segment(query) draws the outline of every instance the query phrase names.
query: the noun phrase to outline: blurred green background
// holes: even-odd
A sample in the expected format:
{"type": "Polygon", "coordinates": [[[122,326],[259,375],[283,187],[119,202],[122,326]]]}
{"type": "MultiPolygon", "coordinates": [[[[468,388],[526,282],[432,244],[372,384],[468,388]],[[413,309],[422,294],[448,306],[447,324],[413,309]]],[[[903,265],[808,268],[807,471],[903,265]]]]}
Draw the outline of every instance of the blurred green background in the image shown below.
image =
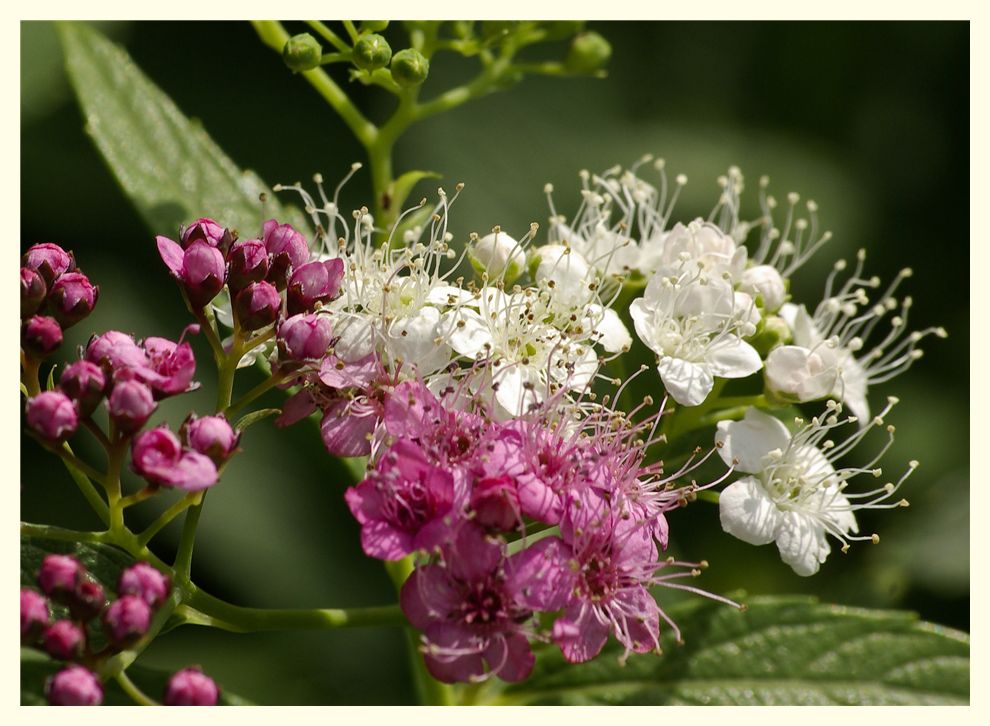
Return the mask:
{"type": "MultiPolygon", "coordinates": [[[[892,417],[899,438],[884,462],[893,473],[914,457],[923,463],[904,489],[912,508],[860,518],[865,531],[880,531],[882,543],[833,554],[816,578],[799,578],[780,562],[773,547],[751,548],[720,532],[715,508],[702,502],[671,516],[675,554],[712,563],[700,584],[716,592],[814,593],[827,602],[917,610],[927,620],[969,630],[968,64],[969,36],[966,23],[708,23],[614,22],[589,25],[612,41],[614,52],[607,80],[531,78],[509,92],[493,95],[415,127],[397,149],[397,172],[419,167],[443,172],[446,189],[463,180],[468,185],[454,209],[452,228],[458,243],[497,224],[520,236],[531,221],[546,222],[543,183],[554,181],[558,210],[570,214],[577,208],[578,169],[600,170],[652,151],[691,179],[675,214],[680,220],[707,213],[717,197],[716,176],[737,163],[752,183],[766,173],[778,198],[793,190],[818,201],[822,220],[835,239],[792,280],[795,299],[815,304],[832,261],[867,246],[869,271],[889,279],[905,264],[917,270],[904,289],[915,297],[912,326],[945,325],[951,338],[932,342],[914,369],[875,392],[875,406],[888,393],[902,398],[892,417]]],[[[380,564],[361,555],[357,529],[342,501],[345,474],[327,458],[314,428],[303,424],[284,431],[263,423],[250,430],[203,514],[194,567],[195,579],[217,595],[245,605],[291,607],[387,604],[395,597],[380,564]]],[[[62,360],[94,332],[110,328],[175,338],[188,320],[145,228],[84,133],[51,24],[22,24],[21,247],[53,240],[75,251],[82,268],[103,288],[96,314],[68,332],[62,360]]],[[[257,171],[269,184],[310,178],[315,171],[337,180],[363,154],[346,129],[301,78],[293,77],[246,23],[139,22],[102,25],[186,114],[197,119],[238,165],[257,171]]],[[[227,688],[260,703],[411,703],[402,636],[397,629],[239,636],[189,627],[157,640],[141,662],[170,669],[198,662],[227,688]]],[[[22,442],[22,518],[76,527],[97,526],[64,470],[28,439],[22,442]]],[[[189,409],[211,408],[213,375],[203,341],[196,342],[204,391],[168,401],[157,415],[176,427],[189,409]]],[[[436,57],[423,96],[463,78],[466,61],[451,55],[436,57]]],[[[348,86],[358,104],[377,119],[388,113],[392,98],[377,89],[348,86]]],[[[345,189],[345,208],[366,204],[370,185],[363,171],[345,189]]],[[[160,554],[170,557],[178,535],[175,527],[159,540],[160,554]]],[[[397,50],[405,40],[395,25],[385,33],[397,50]]],[[[238,385],[249,386],[260,374],[249,370],[238,385]]]]}

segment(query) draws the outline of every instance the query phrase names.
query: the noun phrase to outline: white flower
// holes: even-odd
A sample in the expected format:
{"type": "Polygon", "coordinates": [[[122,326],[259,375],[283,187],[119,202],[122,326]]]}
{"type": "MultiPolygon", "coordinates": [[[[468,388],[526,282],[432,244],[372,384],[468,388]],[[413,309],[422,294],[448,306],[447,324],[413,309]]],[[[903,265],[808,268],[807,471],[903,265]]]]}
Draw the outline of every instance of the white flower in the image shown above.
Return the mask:
{"type": "Polygon", "coordinates": [[[923,353],[916,346],[927,335],[946,336],[945,329],[938,327],[907,333],[907,318],[912,302],[910,296],[899,301],[892,296],[900,282],[911,275],[910,269],[902,270],[889,287],[872,304],[865,290],[879,288],[879,278],[862,278],[865,253],[861,249],[853,275],[838,290],[833,292],[836,277],[845,267],[843,260],[836,264],[827,281],[825,297],[811,316],[804,306],[785,303],[779,313],[792,329],[793,345],[772,350],[766,361],[766,378],[769,389],[784,399],[803,402],[833,396],[843,401],[852,413],[862,421],[868,420],[870,411],[867,395],[869,386],[886,381],[907,369],[923,353]],[[899,308],[899,312],[891,317],[889,331],[872,349],[866,350],[866,343],[880,321],[899,308]]]}
{"type": "Polygon", "coordinates": [[[638,335],[658,356],[658,369],[665,388],[675,400],[682,405],[694,406],[703,402],[713,388],[714,377],[739,378],[751,375],[763,366],[758,352],[741,338],[756,332],[753,321],[754,307],[751,297],[734,291],[725,279],[707,277],[691,269],[674,276],[654,275],[648,284],[643,297],[633,301],[629,309],[638,335]]]}
{"type": "Polygon", "coordinates": [[[733,238],[714,225],[698,218],[686,225],[679,223],[663,235],[662,242],[654,247],[660,254],[655,254],[643,268],[665,271],[676,267],[683,261],[692,261],[712,277],[726,275],[734,283],[739,281],[745,268],[747,257],[746,247],[738,247],[733,238]]]}
{"type": "Polygon", "coordinates": [[[526,261],[522,243],[516,240],[496,227],[493,232],[473,242],[469,249],[469,258],[473,267],[478,271],[479,275],[487,275],[489,279],[502,279],[506,284],[510,284],[524,272],[526,261]]]}
{"type": "Polygon", "coordinates": [[[762,300],[763,310],[767,313],[772,313],[777,311],[785,301],[787,293],[785,283],[778,270],[774,267],[767,265],[757,265],[746,268],[740,275],[738,289],[755,297],[759,295],[762,300]]]}
{"type": "MultiPolygon", "coordinates": [[[[844,552],[852,540],[878,540],[877,535],[857,537],[858,527],[853,511],[865,508],[889,508],[908,505],[904,499],[891,504],[885,503],[916,466],[915,461],[897,483],[859,494],[844,494],[848,480],[859,474],[883,475],[874,466],[893,440],[893,427],[887,427],[889,441],[870,462],[862,467],[836,468],[835,463],[861,441],[871,427],[863,428],[839,444],[828,438],[833,430],[855,418],[838,419],[842,406],[830,401],[825,416],[811,420],[792,435],[780,420],[751,407],[742,421],[718,422],[715,440],[724,461],[741,472],[752,474],[726,487],[719,497],[720,519],[724,531],[750,544],[761,545],[776,542],[782,560],[799,575],[808,576],[817,572],[831,550],[825,535],[830,534],[842,542],[844,552]]],[[[884,411],[869,424],[879,426],[897,399],[891,399],[884,411]]]]}

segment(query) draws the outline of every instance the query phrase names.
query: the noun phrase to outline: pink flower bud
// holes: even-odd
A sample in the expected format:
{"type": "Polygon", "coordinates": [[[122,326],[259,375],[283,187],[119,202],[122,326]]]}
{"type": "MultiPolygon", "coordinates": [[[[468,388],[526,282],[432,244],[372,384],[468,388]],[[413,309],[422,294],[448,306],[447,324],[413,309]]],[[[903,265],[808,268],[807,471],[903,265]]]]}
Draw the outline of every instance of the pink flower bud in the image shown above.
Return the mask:
{"type": "Polygon", "coordinates": [[[103,699],[103,689],[97,677],[85,667],[78,665],[72,665],[56,673],[47,684],[46,691],[49,704],[53,706],[97,706],[101,704],[103,699]]]}
{"type": "Polygon", "coordinates": [[[38,575],[38,581],[41,588],[44,593],[57,601],[64,602],[66,597],[75,591],[77,585],[85,571],[84,567],[74,557],[66,555],[50,554],[43,559],[38,575]]]}
{"type": "Polygon", "coordinates": [[[92,337],[87,346],[85,356],[86,360],[104,367],[108,372],[127,368],[141,368],[149,365],[148,356],[144,349],[136,343],[132,336],[118,331],[108,331],[100,335],[92,337]]]}
{"type": "Polygon", "coordinates": [[[22,588],[20,595],[20,606],[21,640],[22,644],[31,644],[50,623],[50,614],[48,602],[40,593],[28,588],[22,588]]]}
{"type": "Polygon", "coordinates": [[[59,246],[53,243],[40,243],[29,248],[23,257],[23,266],[35,270],[43,277],[46,284],[50,287],[58,277],[74,267],[74,261],[72,255],[59,246]]]}
{"type": "MultiPolygon", "coordinates": [[[[191,381],[195,372],[196,362],[191,345],[187,342],[174,342],[160,337],[149,337],[144,340],[143,346],[148,358],[148,366],[137,371],[137,376],[152,388],[156,400],[187,391],[197,386],[191,381]]],[[[187,332],[198,332],[199,326],[193,325],[187,328],[183,335],[187,332]]]]}
{"type": "Polygon", "coordinates": [[[139,430],[155,410],[156,406],[151,390],[144,384],[136,380],[122,380],[115,384],[107,402],[110,417],[120,431],[126,434],[131,434],[139,430]]]}
{"type": "Polygon", "coordinates": [[[232,290],[240,290],[252,282],[257,282],[265,279],[269,271],[269,254],[265,244],[260,240],[252,239],[250,240],[238,240],[231,248],[228,258],[229,263],[228,284],[232,290]]]}
{"type": "Polygon", "coordinates": [[[35,270],[28,267],[21,267],[20,274],[21,304],[20,309],[22,319],[32,316],[37,312],[47,295],[47,285],[41,274],[35,270]]]}
{"type": "Polygon", "coordinates": [[[485,527],[502,531],[514,530],[521,521],[519,499],[515,481],[511,476],[502,475],[483,478],[477,481],[473,489],[471,500],[471,507],[475,512],[478,523],[485,527]]]}
{"type": "Polygon", "coordinates": [[[85,644],[85,633],[77,624],[69,620],[58,620],[45,630],[42,637],[42,646],[47,653],[54,658],[64,660],[71,660],[82,655],[85,644]]]}
{"type": "Polygon", "coordinates": [[[217,295],[224,286],[226,274],[224,255],[220,250],[202,241],[194,241],[185,252],[182,263],[181,278],[191,304],[198,308],[203,307],[217,295]]]}
{"type": "Polygon", "coordinates": [[[151,609],[149,605],[143,598],[132,595],[124,595],[115,601],[108,607],[103,616],[104,629],[111,644],[120,650],[131,645],[141,638],[149,629],[151,618],[151,609]]]}
{"type": "Polygon", "coordinates": [[[234,308],[239,324],[244,330],[251,331],[260,329],[275,322],[278,317],[281,307],[281,298],[275,287],[269,283],[264,281],[250,283],[239,292],[234,300],[234,308]]]}
{"type": "Polygon", "coordinates": [[[22,323],[21,345],[26,354],[36,359],[46,358],[58,348],[62,342],[63,337],[61,327],[54,318],[35,315],[22,323]]]}
{"type": "Polygon", "coordinates": [[[79,581],[75,590],[68,599],[68,606],[72,615],[75,620],[85,622],[97,616],[102,611],[106,604],[106,598],[102,586],[90,577],[83,577],[79,581]]]}
{"type": "Polygon", "coordinates": [[[67,396],[75,401],[80,416],[85,418],[91,415],[104,396],[107,381],[101,366],[83,359],[69,365],[64,369],[60,379],[59,387],[67,396]]]}
{"type": "Polygon", "coordinates": [[[52,443],[60,442],[72,435],[78,427],[79,415],[76,406],[72,400],[60,391],[54,390],[41,393],[26,402],[26,417],[28,426],[41,438],[52,443]]]}
{"type": "Polygon", "coordinates": [[[288,360],[301,360],[322,358],[326,354],[332,339],[332,327],[329,319],[326,315],[310,314],[299,314],[285,320],[279,328],[277,339],[280,356],[288,360]]]}
{"type": "Polygon", "coordinates": [[[218,478],[217,468],[211,459],[204,455],[194,451],[183,450],[182,445],[178,437],[166,428],[159,427],[145,432],[135,438],[132,447],[132,466],[135,472],[154,484],[173,487],[189,491],[199,491],[215,484],[218,478]]]}
{"type": "Polygon", "coordinates": [[[141,597],[151,608],[156,608],[163,604],[167,598],[170,590],[170,578],[145,562],[138,562],[122,571],[119,577],[117,591],[119,596],[130,595],[141,597]]]}
{"type": "Polygon", "coordinates": [[[293,271],[288,283],[287,292],[288,314],[292,315],[311,310],[317,302],[326,302],[333,298],[339,290],[344,268],[342,259],[337,258],[321,262],[312,262],[304,264],[293,271]]]}
{"type": "Polygon", "coordinates": [[[63,275],[52,285],[49,298],[54,316],[63,327],[69,327],[83,319],[91,313],[99,298],[99,288],[91,283],[87,276],[80,272],[70,272],[63,275]]]}
{"type": "Polygon", "coordinates": [[[213,680],[196,668],[186,668],[175,673],[168,682],[163,700],[163,704],[167,706],[213,706],[217,704],[219,697],[219,689],[213,680]]]}
{"type": "Polygon", "coordinates": [[[306,263],[309,258],[309,248],[305,237],[288,224],[279,224],[274,220],[267,220],[263,226],[263,240],[271,259],[271,263],[268,278],[279,290],[286,287],[287,278],[291,271],[306,263]]]}
{"type": "Polygon", "coordinates": [[[239,440],[239,436],[233,429],[225,417],[221,415],[198,418],[193,414],[184,422],[181,432],[183,439],[192,450],[209,457],[218,467],[230,457],[237,447],[239,440]]]}
{"type": "Polygon", "coordinates": [[[200,218],[182,230],[180,240],[183,248],[187,248],[197,241],[203,241],[211,246],[220,248],[224,251],[230,247],[230,236],[226,229],[214,220],[207,218],[200,218]],[[222,248],[225,240],[227,244],[226,248],[222,248]]]}

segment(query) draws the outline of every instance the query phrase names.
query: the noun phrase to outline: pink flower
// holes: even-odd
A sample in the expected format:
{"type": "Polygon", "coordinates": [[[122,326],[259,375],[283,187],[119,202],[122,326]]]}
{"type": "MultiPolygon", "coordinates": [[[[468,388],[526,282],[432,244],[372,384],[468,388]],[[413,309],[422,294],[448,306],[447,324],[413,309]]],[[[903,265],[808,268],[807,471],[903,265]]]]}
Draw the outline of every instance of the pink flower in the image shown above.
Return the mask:
{"type": "Polygon", "coordinates": [[[28,426],[41,438],[51,443],[61,442],[76,432],[79,421],[79,413],[74,402],[62,392],[57,390],[43,392],[28,400],[26,404],[26,417],[28,426]]]}
{"type": "Polygon", "coordinates": [[[189,447],[194,451],[207,456],[219,467],[223,463],[233,454],[237,447],[240,438],[223,415],[200,417],[191,414],[183,424],[180,434],[189,447]]]}
{"type": "Polygon", "coordinates": [[[289,316],[312,310],[317,302],[327,302],[338,294],[344,271],[344,261],[340,257],[328,260],[309,262],[298,267],[292,273],[287,285],[287,303],[289,316]]]}
{"type": "Polygon", "coordinates": [[[451,473],[429,463],[421,448],[408,439],[400,439],[383,454],[376,467],[360,484],[347,490],[345,498],[352,513],[362,526],[361,535],[362,547],[368,556],[387,560],[397,560],[416,550],[430,550],[447,539],[456,517],[454,480],[451,473]]]}
{"type": "Polygon", "coordinates": [[[118,582],[117,591],[119,596],[132,595],[140,597],[152,608],[156,608],[163,604],[168,596],[171,584],[169,577],[145,562],[139,562],[132,565],[121,572],[118,582]]]}
{"type": "Polygon", "coordinates": [[[101,704],[103,699],[103,689],[97,677],[86,668],[80,665],[70,665],[53,676],[46,686],[46,692],[49,704],[53,706],[97,706],[101,704]]]}
{"type": "Polygon", "coordinates": [[[29,317],[37,312],[46,298],[48,289],[44,279],[40,273],[30,267],[22,267],[20,271],[20,289],[21,293],[20,312],[22,319],[29,317]]]}
{"type": "Polygon", "coordinates": [[[268,251],[263,242],[255,239],[250,240],[239,240],[232,245],[228,257],[228,284],[233,291],[241,290],[250,283],[264,281],[269,271],[269,258],[268,251]]]}
{"type": "Polygon", "coordinates": [[[183,449],[180,441],[176,435],[163,426],[145,432],[136,437],[132,445],[132,466],[135,472],[154,484],[172,487],[188,491],[198,491],[208,488],[217,482],[218,474],[216,466],[210,458],[198,452],[183,449]]]}
{"type": "Polygon", "coordinates": [[[199,326],[194,324],[187,327],[183,332],[178,343],[160,337],[149,337],[144,340],[143,346],[147,356],[147,365],[136,369],[137,376],[151,386],[158,399],[192,390],[199,384],[193,384],[192,379],[195,372],[196,363],[191,345],[183,340],[187,333],[199,333],[199,326]]]}
{"type": "Polygon", "coordinates": [[[493,675],[510,682],[524,680],[532,670],[534,658],[522,625],[530,613],[515,603],[506,580],[503,549],[498,542],[488,538],[479,527],[468,523],[459,530],[455,541],[443,550],[442,563],[416,568],[404,584],[400,594],[400,604],[411,625],[423,631],[425,642],[425,662],[432,676],[443,682],[472,681],[493,675]]]}
{"type": "Polygon", "coordinates": [[[288,224],[280,224],[274,220],[267,220],[263,226],[263,240],[269,254],[271,262],[268,278],[278,289],[284,289],[287,283],[287,279],[291,271],[305,264],[309,259],[310,253],[306,238],[288,224]]]}
{"type": "Polygon", "coordinates": [[[22,643],[32,643],[42,631],[49,625],[51,617],[48,603],[44,596],[33,590],[26,588],[22,588],[20,594],[20,613],[21,639],[22,643]]]}
{"type": "Polygon", "coordinates": [[[133,595],[123,595],[109,606],[103,616],[103,625],[108,638],[113,646],[118,649],[123,649],[136,642],[149,630],[151,618],[151,609],[148,603],[141,597],[133,595]]]}
{"type": "Polygon", "coordinates": [[[183,249],[186,249],[196,241],[201,241],[213,247],[220,247],[224,252],[231,243],[230,233],[221,225],[210,218],[200,218],[181,230],[180,239],[183,249]]]}
{"type": "Polygon", "coordinates": [[[163,700],[163,704],[167,706],[215,706],[219,699],[219,689],[213,680],[196,668],[186,668],[175,673],[169,680],[163,700]]]}
{"type": "Polygon", "coordinates": [[[64,328],[71,326],[88,316],[94,308],[99,298],[99,288],[91,283],[87,276],[80,272],[67,272],[57,279],[50,289],[49,298],[54,316],[64,328]]]}
{"type": "Polygon", "coordinates": [[[332,339],[332,329],[330,319],[326,315],[312,314],[301,314],[290,317],[279,326],[277,341],[280,358],[290,361],[301,361],[321,358],[326,354],[332,339]]]}
{"type": "Polygon", "coordinates": [[[93,363],[103,366],[110,371],[128,368],[143,368],[148,367],[149,363],[147,354],[143,348],[135,342],[133,337],[125,333],[112,330],[91,338],[86,348],[85,359],[93,363]]]}
{"type": "Polygon", "coordinates": [[[264,281],[248,283],[234,298],[234,310],[241,328],[247,331],[258,330],[272,324],[278,319],[282,304],[282,300],[280,295],[273,285],[264,281]]]}
{"type": "Polygon", "coordinates": [[[154,400],[151,390],[142,382],[135,380],[123,380],[115,383],[107,402],[108,414],[118,430],[126,434],[132,434],[139,430],[147,421],[157,406],[154,400]]]}
{"type": "Polygon", "coordinates": [[[68,601],[68,605],[73,618],[78,622],[85,622],[97,616],[103,609],[106,604],[106,598],[102,586],[95,580],[90,577],[82,577],[68,601]]]}
{"type": "Polygon", "coordinates": [[[174,278],[182,284],[193,307],[201,308],[211,301],[223,288],[226,277],[226,264],[223,251],[201,239],[194,240],[185,250],[178,244],[165,236],[157,236],[156,240],[160,256],[174,278]]]}
{"type": "Polygon", "coordinates": [[[50,554],[43,559],[38,575],[38,582],[43,592],[54,599],[64,602],[64,597],[72,593],[85,570],[81,564],[73,556],[50,554]]]}
{"type": "Polygon", "coordinates": [[[70,660],[78,657],[82,654],[85,644],[85,633],[77,624],[69,620],[58,620],[46,629],[42,637],[42,644],[45,651],[54,658],[62,660],[70,660]]]}
{"type": "Polygon", "coordinates": [[[36,359],[42,359],[48,357],[61,345],[63,338],[62,329],[58,322],[52,317],[36,315],[23,322],[21,329],[21,346],[27,355],[36,359]]]}
{"type": "Polygon", "coordinates": [[[29,248],[23,257],[23,266],[37,271],[44,279],[45,283],[49,287],[63,274],[73,268],[75,264],[72,255],[59,246],[53,243],[40,243],[29,248]]]}
{"type": "Polygon", "coordinates": [[[90,416],[103,398],[107,387],[107,380],[101,367],[86,360],[79,360],[65,367],[60,378],[59,387],[70,398],[75,401],[80,415],[84,417],[90,416]]]}

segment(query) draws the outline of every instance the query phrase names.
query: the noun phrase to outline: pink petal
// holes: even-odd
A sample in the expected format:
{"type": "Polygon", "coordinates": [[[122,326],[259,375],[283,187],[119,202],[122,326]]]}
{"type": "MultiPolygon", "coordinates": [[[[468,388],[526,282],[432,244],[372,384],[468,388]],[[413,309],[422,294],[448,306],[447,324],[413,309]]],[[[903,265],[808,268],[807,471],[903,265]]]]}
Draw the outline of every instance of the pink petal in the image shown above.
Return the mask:
{"type": "Polygon", "coordinates": [[[163,236],[157,236],[156,241],[159,253],[163,261],[174,277],[179,278],[181,277],[183,266],[184,252],[182,248],[179,244],[168,238],[163,236]]]}

